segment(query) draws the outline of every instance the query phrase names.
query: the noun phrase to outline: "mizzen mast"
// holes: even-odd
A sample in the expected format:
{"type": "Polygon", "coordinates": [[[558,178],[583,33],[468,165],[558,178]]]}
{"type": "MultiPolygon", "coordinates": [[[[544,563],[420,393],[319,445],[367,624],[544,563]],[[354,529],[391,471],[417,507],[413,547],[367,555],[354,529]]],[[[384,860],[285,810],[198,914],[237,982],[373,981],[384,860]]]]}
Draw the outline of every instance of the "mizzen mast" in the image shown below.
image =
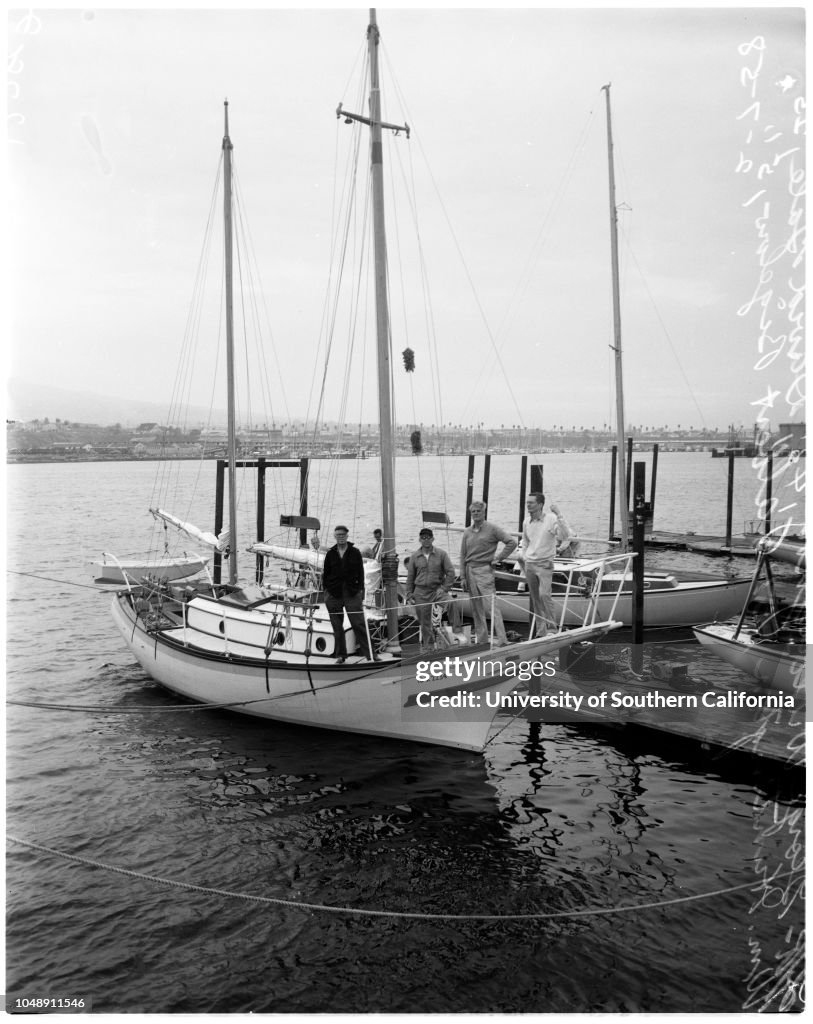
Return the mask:
{"type": "Polygon", "coordinates": [[[237,446],[235,404],[234,340],[233,285],[232,145],[229,135],[228,110],[228,101],[224,101],[224,135],[222,145],[224,161],[224,214],[225,282],[227,361],[227,412],[229,516],[229,582],[234,586],[237,582],[237,497],[236,478],[237,446]]]}

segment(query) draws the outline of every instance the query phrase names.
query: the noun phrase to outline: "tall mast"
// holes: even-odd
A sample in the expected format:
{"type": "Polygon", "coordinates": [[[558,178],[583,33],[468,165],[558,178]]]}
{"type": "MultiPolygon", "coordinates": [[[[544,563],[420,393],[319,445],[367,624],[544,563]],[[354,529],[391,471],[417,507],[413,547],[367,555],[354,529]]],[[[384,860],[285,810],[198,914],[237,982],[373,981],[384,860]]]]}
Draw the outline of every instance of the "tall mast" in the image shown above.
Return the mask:
{"type": "Polygon", "coordinates": [[[229,135],[228,112],[228,101],[224,102],[224,135],[222,145],[224,160],[224,219],[225,265],[226,330],[227,342],[227,407],[229,522],[229,582],[233,585],[237,583],[237,502],[236,479],[237,444],[236,438],[233,310],[233,271],[232,178],[232,145],[229,135]]]}
{"type": "MultiPolygon", "coordinates": [[[[375,9],[371,9],[368,31],[368,44],[370,68],[371,170],[372,180],[376,313],[378,396],[380,432],[380,467],[382,500],[383,554],[395,548],[395,509],[394,486],[395,452],[392,404],[392,382],[387,279],[387,259],[384,202],[383,155],[381,124],[381,103],[378,62],[379,35],[375,9]]],[[[399,634],[398,617],[397,580],[384,581],[385,605],[387,611],[388,637],[396,642],[399,634]]]]}
{"type": "Polygon", "coordinates": [[[619,496],[620,516],[621,550],[625,552],[628,548],[629,526],[629,505],[626,488],[626,463],[621,326],[618,243],[617,214],[610,101],[610,84],[602,87],[606,95],[606,111],[609,178],[610,228],[611,244],[614,341],[616,397],[617,441],[618,452],[617,465],[617,492],[619,496]]]}
{"type": "Polygon", "coordinates": [[[370,9],[370,21],[367,34],[370,71],[370,118],[344,111],[340,103],[336,113],[347,121],[356,121],[369,125],[371,132],[371,164],[376,311],[377,367],[380,437],[380,471],[382,498],[382,567],[388,634],[390,646],[397,646],[399,633],[395,544],[395,445],[392,400],[392,376],[387,277],[387,259],[384,196],[382,128],[409,134],[409,125],[396,125],[382,122],[378,61],[379,36],[375,9],[370,9]]]}

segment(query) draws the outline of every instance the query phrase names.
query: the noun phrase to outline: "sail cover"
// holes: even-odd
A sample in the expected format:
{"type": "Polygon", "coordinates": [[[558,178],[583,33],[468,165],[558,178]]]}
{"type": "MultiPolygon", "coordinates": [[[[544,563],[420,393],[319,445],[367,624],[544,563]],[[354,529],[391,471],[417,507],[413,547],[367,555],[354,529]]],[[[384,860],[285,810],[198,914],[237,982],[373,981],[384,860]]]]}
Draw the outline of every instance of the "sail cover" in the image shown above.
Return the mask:
{"type": "Polygon", "coordinates": [[[217,550],[222,552],[228,547],[229,539],[229,530],[227,529],[221,532],[220,537],[216,537],[213,533],[202,530],[193,524],[183,521],[177,517],[161,509],[150,509],[153,516],[160,519],[169,524],[174,526],[192,538],[217,550]]]}
{"type": "MultiPolygon", "coordinates": [[[[293,547],[276,545],[264,542],[258,542],[250,546],[250,551],[285,561],[319,570],[323,569],[325,555],[325,551],[317,551],[307,547],[293,547]]],[[[374,558],[364,558],[365,591],[369,594],[381,587],[381,562],[374,558]]]]}
{"type": "Polygon", "coordinates": [[[318,569],[323,568],[325,552],[306,547],[295,547],[275,545],[263,542],[258,542],[250,546],[249,550],[253,552],[266,555],[280,560],[292,562],[318,569]]]}

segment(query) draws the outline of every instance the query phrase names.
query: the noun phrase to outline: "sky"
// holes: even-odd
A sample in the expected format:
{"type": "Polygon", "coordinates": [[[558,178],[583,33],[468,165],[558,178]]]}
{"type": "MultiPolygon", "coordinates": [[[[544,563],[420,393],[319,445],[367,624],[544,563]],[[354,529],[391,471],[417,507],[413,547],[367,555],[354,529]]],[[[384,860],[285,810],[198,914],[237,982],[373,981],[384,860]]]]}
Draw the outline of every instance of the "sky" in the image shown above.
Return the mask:
{"type": "MultiPolygon", "coordinates": [[[[407,344],[416,352],[416,371],[407,378],[396,364],[396,415],[400,422],[596,426],[615,421],[607,149],[603,85],[611,84],[620,252],[625,405],[628,424],[709,427],[804,419],[799,306],[803,284],[803,7],[381,8],[383,119],[411,125],[411,138],[384,139],[388,173],[413,180],[417,214],[394,196],[388,212],[395,362],[407,344]],[[402,240],[411,219],[418,219],[427,284],[417,282],[417,255],[402,240]],[[402,280],[417,294],[395,294],[402,280]]],[[[59,8],[11,11],[8,21],[11,239],[8,375],[60,388],[170,404],[224,132],[223,101],[229,99],[231,137],[275,351],[268,361],[273,420],[283,422],[312,412],[331,256],[337,152],[351,134],[334,114],[338,102],[354,110],[368,18],[367,8],[164,9],[59,8]]],[[[376,419],[371,384],[347,394],[343,413],[351,420],[376,419]]],[[[327,390],[339,391],[343,370],[332,368],[327,390]]],[[[210,392],[202,385],[189,398],[204,404],[210,392]]]]}

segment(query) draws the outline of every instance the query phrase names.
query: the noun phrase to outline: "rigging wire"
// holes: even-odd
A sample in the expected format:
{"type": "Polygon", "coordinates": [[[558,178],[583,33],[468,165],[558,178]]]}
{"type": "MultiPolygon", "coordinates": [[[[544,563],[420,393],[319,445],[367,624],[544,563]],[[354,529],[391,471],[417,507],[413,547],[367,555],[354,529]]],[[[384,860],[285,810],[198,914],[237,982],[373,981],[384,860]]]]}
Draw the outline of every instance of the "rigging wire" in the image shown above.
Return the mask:
{"type": "MultiPolygon", "coordinates": [[[[170,423],[177,422],[183,429],[187,429],[195,357],[203,310],[203,297],[208,279],[212,241],[216,219],[215,213],[223,168],[222,149],[218,160],[203,237],[193,284],[192,295],[172,390],[168,414],[170,423]]],[[[191,488],[187,486],[181,499],[180,477],[183,470],[180,460],[159,460],[153,486],[151,506],[169,505],[189,518],[201,478],[205,453],[202,446],[201,457],[198,463],[197,474],[191,488]]],[[[161,528],[158,524],[154,524],[153,539],[161,528]]]]}
{"type": "Polygon", "coordinates": [[[644,288],[650,301],[652,308],[677,365],[679,371],[686,385],[689,395],[699,414],[701,424],[705,430],[706,419],[698,402],[694,391],[682,364],[669,332],[656,303],[647,279],[631,245],[629,237],[622,231],[626,249],[637,270],[644,288]]]}
{"type": "MultiPolygon", "coordinates": [[[[441,370],[437,330],[434,314],[434,308],[429,281],[428,265],[421,227],[415,171],[413,147],[406,147],[406,161],[401,147],[393,147],[393,159],[390,163],[399,169],[410,214],[416,242],[417,263],[419,270],[425,336],[428,348],[428,377],[431,388],[434,417],[441,428],[445,418],[442,399],[441,370]]],[[[397,99],[407,119],[408,113],[393,70],[388,61],[387,54],[383,50],[381,59],[386,62],[388,72],[387,79],[393,82],[397,99]]],[[[448,498],[446,474],[441,472],[442,499],[444,511],[448,508],[448,498]]],[[[413,420],[419,426],[419,417],[415,409],[414,390],[410,376],[410,393],[412,401],[413,420]]],[[[419,461],[418,472],[421,504],[424,504],[421,466],[419,461]]],[[[407,317],[404,300],[404,322],[406,327],[407,317]]],[[[402,286],[402,296],[405,301],[406,288],[402,286]]],[[[392,203],[395,210],[400,209],[400,204],[392,203]]],[[[409,130],[414,133],[414,126],[409,130]]]]}
{"type": "MultiPolygon", "coordinates": [[[[338,420],[340,430],[344,431],[351,380],[351,356],[355,342],[358,325],[359,296],[362,277],[354,281],[351,274],[347,288],[344,288],[347,267],[353,265],[353,261],[348,259],[351,247],[363,254],[368,203],[361,203],[361,232],[357,212],[359,205],[356,201],[361,133],[353,131],[351,137],[341,197],[337,203],[341,220],[336,219],[337,202],[334,188],[334,228],[332,241],[328,295],[325,301],[324,338],[324,354],[314,416],[313,439],[315,443],[325,417],[325,407],[331,361],[336,345],[336,336],[340,313],[346,313],[348,320],[349,351],[345,356],[338,420]],[[330,281],[337,266],[336,280],[330,281]]],[[[327,480],[322,502],[331,518],[338,476],[337,460],[331,460],[326,472],[327,480]]],[[[310,420],[316,380],[314,376],[308,401],[306,422],[310,420]]],[[[337,148],[338,154],[338,127],[337,123],[337,148]]],[[[322,340],[318,348],[322,351],[322,340]]]]}
{"type": "MultiPolygon", "coordinates": [[[[575,176],[575,172],[582,158],[593,127],[595,112],[592,108],[588,113],[578,135],[564,169],[555,188],[547,208],[542,217],[540,227],[516,282],[514,290],[497,331],[496,337],[502,339],[507,335],[517,307],[523,294],[530,288],[534,271],[548,239],[548,235],[555,220],[559,215],[575,176]]],[[[494,341],[495,351],[488,363],[484,363],[471,394],[477,394],[483,378],[489,380],[493,374],[495,365],[499,364],[502,370],[502,362],[497,358],[499,353],[494,341]]],[[[519,407],[515,401],[515,408],[521,426],[525,428],[525,422],[519,407]]]]}
{"type": "MultiPolygon", "coordinates": [[[[493,351],[493,358],[500,367],[510,397],[522,421],[522,415],[500,352],[481,302],[461,246],[428,159],[420,140],[420,133],[415,131],[414,127],[416,123],[409,113],[408,107],[401,91],[393,67],[387,62],[390,77],[403,109],[408,117],[412,132],[414,133],[432,184],[453,243],[459,257],[464,274],[469,286],[482,323],[493,351]]],[[[386,52],[382,45],[382,55],[386,56],[386,52]]]]}

